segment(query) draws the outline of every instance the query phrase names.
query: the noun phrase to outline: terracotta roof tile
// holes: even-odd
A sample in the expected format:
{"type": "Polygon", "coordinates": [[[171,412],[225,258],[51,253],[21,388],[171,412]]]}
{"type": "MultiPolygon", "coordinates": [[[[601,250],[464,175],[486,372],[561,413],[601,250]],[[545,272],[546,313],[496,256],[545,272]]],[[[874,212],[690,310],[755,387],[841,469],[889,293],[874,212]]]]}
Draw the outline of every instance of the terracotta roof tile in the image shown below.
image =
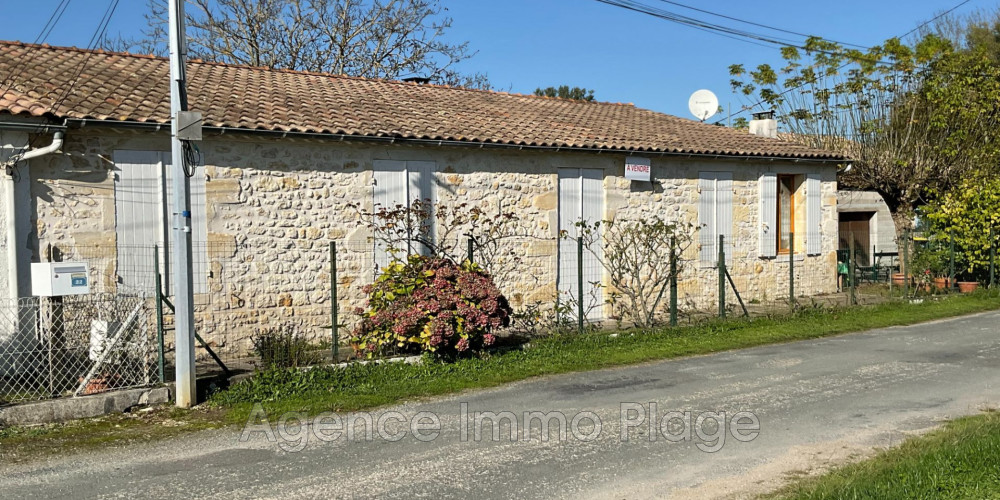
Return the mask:
{"type": "MultiPolygon", "coordinates": [[[[203,112],[206,125],[246,129],[510,144],[515,145],[722,155],[828,159],[841,158],[836,154],[786,141],[761,138],[739,131],[645,110],[629,104],[587,102],[411,83],[191,61],[187,67],[189,108],[203,112]]],[[[0,41],[0,112],[68,118],[168,123],[169,112],[168,60],[157,57],[0,41]]]]}

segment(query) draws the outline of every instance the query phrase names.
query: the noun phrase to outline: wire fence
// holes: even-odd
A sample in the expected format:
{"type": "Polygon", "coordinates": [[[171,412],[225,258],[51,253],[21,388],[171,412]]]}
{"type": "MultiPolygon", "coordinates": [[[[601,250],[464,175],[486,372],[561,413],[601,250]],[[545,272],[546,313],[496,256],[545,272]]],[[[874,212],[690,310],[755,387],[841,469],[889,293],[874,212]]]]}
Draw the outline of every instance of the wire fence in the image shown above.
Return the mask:
{"type": "MultiPolygon", "coordinates": [[[[947,286],[939,286],[923,272],[933,252],[938,260],[955,261],[954,255],[941,257],[942,241],[927,242],[908,234],[900,242],[900,257],[858,259],[858,247],[810,256],[790,234],[790,250],[773,258],[760,258],[756,242],[709,238],[683,248],[671,243],[658,264],[622,269],[605,245],[580,238],[509,237],[490,241],[462,238],[429,244],[414,240],[393,251],[368,239],[332,241],[297,233],[294,239],[239,238],[193,243],[192,262],[195,298],[196,359],[199,373],[249,371],[273,362],[276,337],[298,346],[295,364],[323,363],[351,358],[349,339],[367,307],[368,290],[389,262],[405,258],[408,253],[439,254],[459,262],[472,261],[489,273],[512,309],[511,323],[502,335],[521,337],[637,326],[692,324],[709,318],[769,315],[817,305],[849,306],[957,291],[955,266],[934,265],[935,278],[945,274],[947,286]]],[[[93,296],[58,299],[29,298],[3,305],[0,336],[0,400],[11,402],[63,395],[76,395],[173,379],[174,342],[172,252],[152,246],[97,245],[50,252],[58,260],[88,262],[93,296]],[[110,339],[114,341],[106,350],[99,347],[110,339]]],[[[993,283],[993,251],[989,279],[984,285],[993,283]]]]}
{"type": "Polygon", "coordinates": [[[157,361],[154,339],[150,336],[153,316],[150,311],[151,301],[143,297],[104,293],[59,297],[33,297],[0,301],[0,405],[67,396],[82,396],[118,389],[145,386],[155,382],[153,368],[157,361]]]}

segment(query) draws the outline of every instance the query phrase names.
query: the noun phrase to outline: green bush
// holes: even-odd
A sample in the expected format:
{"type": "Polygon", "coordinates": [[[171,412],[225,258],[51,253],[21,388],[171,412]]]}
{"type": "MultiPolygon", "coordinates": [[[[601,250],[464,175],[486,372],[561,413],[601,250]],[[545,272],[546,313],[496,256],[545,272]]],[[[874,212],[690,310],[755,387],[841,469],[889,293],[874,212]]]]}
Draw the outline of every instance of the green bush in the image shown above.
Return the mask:
{"type": "Polygon", "coordinates": [[[301,334],[290,327],[277,327],[266,329],[251,337],[254,352],[260,359],[262,366],[266,368],[281,368],[307,366],[319,362],[322,357],[317,351],[301,334]]]}

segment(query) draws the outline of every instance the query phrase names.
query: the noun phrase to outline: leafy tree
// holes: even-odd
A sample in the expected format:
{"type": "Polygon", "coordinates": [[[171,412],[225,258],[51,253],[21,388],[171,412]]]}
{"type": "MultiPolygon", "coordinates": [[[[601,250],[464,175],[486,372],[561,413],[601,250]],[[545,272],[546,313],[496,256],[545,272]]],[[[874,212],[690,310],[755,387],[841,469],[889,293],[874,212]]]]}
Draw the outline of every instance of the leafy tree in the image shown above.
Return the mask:
{"type": "MultiPolygon", "coordinates": [[[[186,17],[190,56],[208,61],[376,78],[398,78],[411,75],[426,77],[435,83],[478,88],[489,88],[489,82],[484,74],[463,75],[453,67],[472,56],[466,41],[455,45],[442,39],[453,23],[437,0],[322,0],[187,0],[186,17]]],[[[140,39],[133,40],[120,38],[105,40],[105,47],[114,50],[134,50],[163,55],[167,52],[167,0],[147,0],[149,8],[146,18],[148,26],[140,39]]]]}
{"type": "Polygon", "coordinates": [[[996,61],[1000,61],[1000,8],[994,7],[985,9],[977,9],[967,14],[962,15],[948,14],[938,18],[935,22],[921,27],[919,34],[920,38],[932,34],[949,41],[954,46],[961,49],[984,50],[996,61]]]}
{"type": "Polygon", "coordinates": [[[1000,153],[996,141],[1000,123],[1000,68],[985,49],[959,48],[939,36],[929,33],[911,47],[894,38],[867,51],[849,50],[837,44],[817,38],[809,39],[802,50],[788,46],[781,51],[787,65],[777,70],[765,64],[748,71],[740,64],[730,66],[733,88],[777,111],[779,121],[792,137],[811,146],[841,151],[849,156],[854,168],[840,179],[844,186],[875,190],[882,195],[893,214],[899,233],[911,227],[915,209],[954,187],[967,174],[994,169],[1000,153]]]}
{"type": "Polygon", "coordinates": [[[594,101],[594,91],[579,87],[571,87],[563,85],[558,87],[536,88],[533,95],[551,97],[588,101],[594,101]]]}

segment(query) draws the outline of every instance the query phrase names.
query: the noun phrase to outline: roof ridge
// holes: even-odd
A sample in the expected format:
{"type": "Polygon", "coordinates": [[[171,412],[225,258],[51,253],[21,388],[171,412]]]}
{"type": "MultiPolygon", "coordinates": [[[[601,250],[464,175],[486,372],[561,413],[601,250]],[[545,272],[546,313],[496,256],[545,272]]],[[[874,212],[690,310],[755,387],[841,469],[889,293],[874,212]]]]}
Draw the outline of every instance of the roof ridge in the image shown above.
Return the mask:
{"type": "MultiPolygon", "coordinates": [[[[202,65],[229,68],[235,68],[269,72],[361,81],[420,87],[424,88],[428,87],[452,90],[484,93],[488,94],[532,98],[559,100],[572,103],[598,105],[625,106],[635,107],[634,103],[629,103],[598,101],[589,101],[558,97],[542,96],[504,91],[453,86],[441,84],[408,82],[396,79],[355,76],[351,75],[282,68],[274,68],[237,63],[227,63],[215,61],[208,61],[198,58],[190,58],[188,62],[202,65]]],[[[150,54],[141,54],[95,49],[80,48],[75,46],[55,46],[44,43],[39,44],[16,41],[0,40],[0,45],[16,46],[30,48],[39,48],[90,54],[129,57],[154,60],[169,61],[167,57],[150,54]]]]}
{"type": "MultiPolygon", "coordinates": [[[[502,144],[528,148],[544,147],[728,156],[806,158],[841,158],[829,152],[763,138],[635,106],[429,84],[199,61],[189,63],[192,105],[203,111],[207,125],[248,131],[286,132],[366,138],[395,138],[456,143],[502,144]]],[[[0,95],[0,113],[110,122],[169,123],[169,89],[164,74],[168,60],[159,56],[0,41],[0,67],[9,70],[29,59],[36,62],[17,79],[25,85],[0,95]],[[88,76],[77,84],[64,65],[77,65],[86,60],[88,76]],[[76,89],[58,109],[50,108],[67,87],[76,89]]]]}

